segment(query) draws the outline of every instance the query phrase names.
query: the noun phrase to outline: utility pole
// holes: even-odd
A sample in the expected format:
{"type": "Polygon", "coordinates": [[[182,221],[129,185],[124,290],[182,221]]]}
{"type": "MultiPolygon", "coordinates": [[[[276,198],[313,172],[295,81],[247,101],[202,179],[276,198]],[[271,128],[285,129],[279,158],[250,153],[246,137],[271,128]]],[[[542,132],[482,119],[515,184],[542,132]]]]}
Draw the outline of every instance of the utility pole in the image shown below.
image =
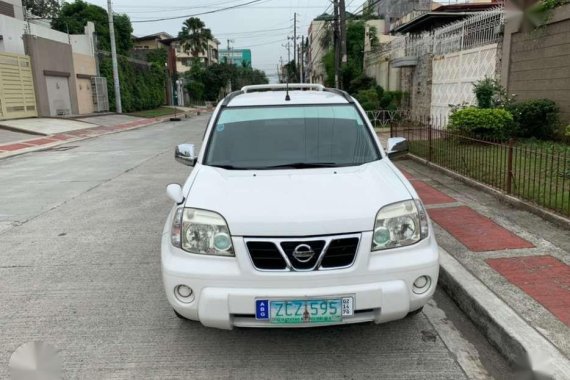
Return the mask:
{"type": "MultiPolygon", "coordinates": [[[[339,0],[339,4],[340,26],[340,49],[341,63],[341,67],[345,67],[347,63],[347,42],[346,21],[346,17],[345,0],[339,0]]],[[[342,82],[341,85],[342,88],[342,82]]]]}
{"type": "Polygon", "coordinates": [[[340,54],[339,31],[339,0],[334,0],[333,4],[334,4],[333,39],[334,48],[335,56],[335,87],[340,88],[339,84],[340,74],[340,54]]]}
{"type": "Polygon", "coordinates": [[[122,113],[122,108],[120,86],[118,71],[118,67],[116,49],[115,34],[114,27],[113,14],[111,0],[107,0],[108,8],[109,29],[110,35],[112,64],[114,85],[116,108],[116,113],[122,113]]]}
{"type": "MultiPolygon", "coordinates": [[[[232,39],[227,39],[227,64],[233,64],[233,56],[232,56],[230,43],[234,42],[233,41],[232,39]]],[[[228,79],[228,90],[227,88],[228,93],[232,91],[232,86],[231,79],[228,79]]]]}
{"type": "Polygon", "coordinates": [[[287,82],[290,78],[289,77],[289,71],[291,60],[290,53],[292,52],[290,51],[291,45],[290,39],[288,36],[288,39],[287,44],[282,44],[282,46],[286,48],[288,53],[287,59],[286,70],[287,82]]]}
{"type": "Polygon", "coordinates": [[[296,69],[297,65],[297,54],[296,56],[297,50],[296,48],[297,44],[297,34],[296,36],[297,28],[297,14],[295,11],[294,15],[293,36],[293,46],[294,50],[293,54],[295,66],[296,69]]]}
{"type": "Polygon", "coordinates": [[[277,75],[279,79],[279,82],[283,83],[283,57],[279,57],[279,65],[277,65],[277,75]]]}
{"type": "Polygon", "coordinates": [[[300,83],[304,83],[304,38],[305,37],[301,36],[301,41],[299,45],[299,77],[300,83]]]}

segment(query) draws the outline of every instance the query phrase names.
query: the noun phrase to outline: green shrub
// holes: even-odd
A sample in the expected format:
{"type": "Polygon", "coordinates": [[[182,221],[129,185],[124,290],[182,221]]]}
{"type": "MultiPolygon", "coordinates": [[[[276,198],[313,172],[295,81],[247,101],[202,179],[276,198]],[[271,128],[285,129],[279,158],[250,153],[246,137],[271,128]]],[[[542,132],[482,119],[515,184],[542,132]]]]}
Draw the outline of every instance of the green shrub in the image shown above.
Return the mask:
{"type": "Polygon", "coordinates": [[[361,90],[356,93],[355,97],[361,105],[366,111],[374,111],[379,109],[379,98],[377,90],[372,88],[365,90],[361,90]]]}
{"type": "Polygon", "coordinates": [[[186,88],[188,92],[190,99],[194,101],[200,101],[204,100],[205,87],[203,83],[195,80],[191,80],[186,84],[186,88]]]}
{"type": "Polygon", "coordinates": [[[495,80],[491,78],[486,78],[475,83],[473,91],[476,97],[478,106],[480,108],[493,108],[493,97],[497,89],[497,84],[495,80]]]}
{"type": "MultiPolygon", "coordinates": [[[[122,107],[124,112],[131,112],[157,108],[165,103],[165,88],[166,74],[163,67],[153,63],[149,66],[135,63],[123,56],[118,56],[118,62],[122,107]]],[[[110,57],[105,55],[100,55],[100,67],[101,75],[107,78],[109,104],[111,111],[115,111],[115,97],[112,66],[110,57]]]]}
{"type": "Polygon", "coordinates": [[[498,80],[487,77],[482,80],[477,81],[472,85],[474,86],[473,91],[477,100],[477,104],[479,108],[507,108],[513,103],[515,95],[509,95],[505,87],[502,86],[498,80]]]}
{"type": "Polygon", "coordinates": [[[536,99],[515,103],[508,108],[512,115],[516,126],[517,132],[520,137],[533,137],[544,140],[554,138],[559,126],[559,108],[553,100],[545,99],[536,99]]]}
{"type": "Polygon", "coordinates": [[[513,117],[509,112],[503,109],[484,109],[469,107],[458,110],[451,114],[448,129],[452,132],[477,137],[490,138],[504,140],[513,136],[514,129],[513,117]]]}

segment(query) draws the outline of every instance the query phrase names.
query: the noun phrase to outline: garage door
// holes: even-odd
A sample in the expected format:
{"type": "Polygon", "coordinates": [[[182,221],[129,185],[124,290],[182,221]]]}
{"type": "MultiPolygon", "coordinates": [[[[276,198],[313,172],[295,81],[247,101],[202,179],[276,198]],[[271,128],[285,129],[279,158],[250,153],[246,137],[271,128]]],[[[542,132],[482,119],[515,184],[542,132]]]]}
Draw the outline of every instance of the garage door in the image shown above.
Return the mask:
{"type": "Polygon", "coordinates": [[[30,58],[23,55],[4,53],[0,53],[0,119],[7,119],[29,117],[33,117],[37,116],[34,88],[31,67],[30,58]]]}
{"type": "Polygon", "coordinates": [[[71,104],[68,77],[54,76],[46,76],[45,77],[49,102],[50,116],[62,116],[71,114],[71,104]]]}

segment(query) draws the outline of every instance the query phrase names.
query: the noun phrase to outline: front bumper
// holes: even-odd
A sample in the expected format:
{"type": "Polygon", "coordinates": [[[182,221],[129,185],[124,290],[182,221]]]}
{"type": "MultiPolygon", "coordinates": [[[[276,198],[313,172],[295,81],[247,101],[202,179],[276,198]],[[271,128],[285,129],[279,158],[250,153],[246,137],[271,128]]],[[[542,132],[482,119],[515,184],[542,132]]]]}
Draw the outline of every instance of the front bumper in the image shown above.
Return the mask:
{"type": "MultiPolygon", "coordinates": [[[[255,299],[287,299],[322,298],[349,295],[354,297],[354,316],[344,318],[342,324],[370,321],[380,323],[403,318],[411,311],[418,309],[427,303],[434,293],[439,271],[437,244],[432,234],[426,239],[412,246],[370,253],[372,232],[363,232],[354,264],[350,268],[307,272],[262,272],[253,267],[243,237],[232,237],[236,257],[218,257],[190,254],[171,246],[169,232],[165,231],[162,238],[161,252],[163,281],[169,303],[180,314],[189,319],[198,320],[205,326],[228,329],[234,326],[247,327],[283,327],[276,324],[255,319],[255,299]],[[182,284],[188,286],[193,290],[192,302],[182,303],[175,297],[174,288],[182,284]],[[424,275],[430,277],[431,283],[427,291],[421,294],[414,293],[412,284],[418,277],[424,275]]],[[[308,324],[288,327],[310,327],[318,324],[308,324]]]]}

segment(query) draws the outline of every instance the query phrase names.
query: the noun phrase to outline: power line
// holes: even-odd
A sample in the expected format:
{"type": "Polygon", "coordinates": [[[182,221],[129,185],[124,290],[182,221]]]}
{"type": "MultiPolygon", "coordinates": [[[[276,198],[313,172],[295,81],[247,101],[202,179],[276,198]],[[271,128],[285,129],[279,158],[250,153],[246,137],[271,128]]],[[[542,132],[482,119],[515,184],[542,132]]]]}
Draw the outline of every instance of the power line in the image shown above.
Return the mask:
{"type": "Polygon", "coordinates": [[[252,0],[248,2],[235,5],[217,9],[215,10],[198,13],[189,15],[178,16],[172,17],[167,17],[151,19],[143,20],[134,20],[130,23],[144,23],[162,21],[180,19],[216,13],[224,11],[238,8],[246,6],[251,4],[258,3],[264,1],[269,1],[267,0],[252,0]]]}
{"type": "MultiPolygon", "coordinates": [[[[150,10],[138,11],[130,11],[128,7],[121,7],[118,9],[127,9],[129,14],[138,14],[153,13],[157,13],[157,11],[164,12],[189,11],[196,9],[211,9],[217,7],[211,6],[194,6],[196,7],[189,8],[185,7],[185,8],[172,7],[172,8],[167,7],[153,8],[147,8],[150,10]]],[[[248,9],[289,9],[289,7],[283,6],[252,6],[248,9]]],[[[301,6],[297,9],[317,9],[322,8],[315,6],[301,6]]]]}
{"type": "Polygon", "coordinates": [[[222,33],[216,33],[216,36],[230,36],[243,35],[241,34],[248,35],[262,33],[276,31],[286,30],[290,30],[289,26],[284,28],[266,29],[243,32],[222,33]]]}
{"type": "Polygon", "coordinates": [[[248,47],[238,48],[234,48],[237,49],[246,49],[252,47],[261,46],[276,43],[281,42],[284,40],[282,39],[278,39],[280,40],[268,41],[268,42],[251,45],[246,46],[248,47]]]}

